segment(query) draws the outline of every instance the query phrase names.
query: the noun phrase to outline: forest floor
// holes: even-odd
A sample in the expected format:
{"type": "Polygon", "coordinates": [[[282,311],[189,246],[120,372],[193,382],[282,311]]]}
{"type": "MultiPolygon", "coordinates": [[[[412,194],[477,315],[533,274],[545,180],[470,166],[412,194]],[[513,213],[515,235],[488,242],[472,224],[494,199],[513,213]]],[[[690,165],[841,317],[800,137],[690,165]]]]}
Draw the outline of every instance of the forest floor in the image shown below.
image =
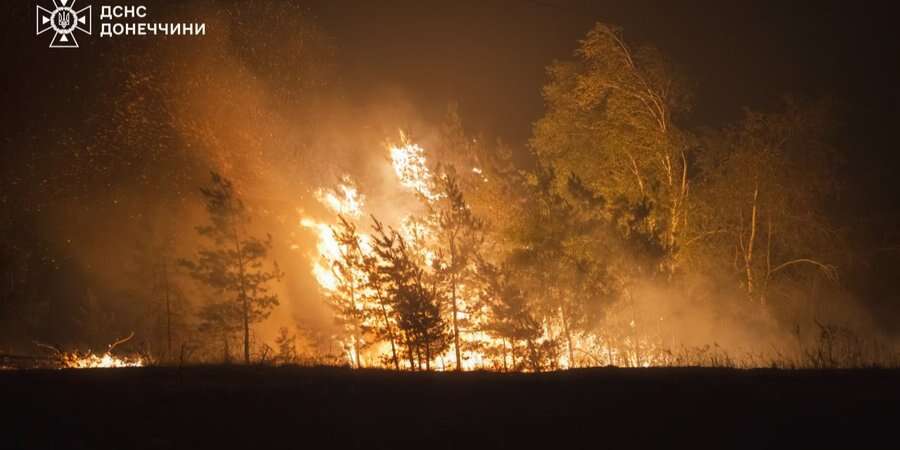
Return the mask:
{"type": "Polygon", "coordinates": [[[451,373],[394,373],[386,371],[331,368],[210,366],[206,367],[0,371],[0,449],[148,449],[391,448],[464,449],[692,447],[715,448],[900,448],[900,370],[750,370],[679,368],[624,369],[600,368],[541,374],[451,373]]]}

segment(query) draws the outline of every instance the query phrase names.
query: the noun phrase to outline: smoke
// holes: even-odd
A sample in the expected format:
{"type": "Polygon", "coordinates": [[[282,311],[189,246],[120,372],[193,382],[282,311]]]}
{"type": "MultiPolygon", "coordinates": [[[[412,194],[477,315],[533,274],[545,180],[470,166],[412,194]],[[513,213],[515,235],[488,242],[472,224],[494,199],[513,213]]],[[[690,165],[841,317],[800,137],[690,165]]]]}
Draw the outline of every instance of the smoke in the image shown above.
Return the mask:
{"type": "MultiPolygon", "coordinates": [[[[328,36],[317,28],[302,9],[273,1],[213,8],[198,2],[185,7],[185,15],[212,18],[208,22],[209,36],[187,47],[164,44],[148,48],[125,73],[122,89],[112,103],[115,129],[100,134],[111,137],[102,144],[135,146],[135,142],[168,142],[171,147],[160,150],[160,158],[179,160],[178,175],[158,172],[166,167],[147,165],[145,177],[180,191],[178,200],[149,197],[137,201],[151,216],[168,218],[170,231],[178,236],[177,256],[186,257],[194,251],[197,239],[191,228],[206,221],[197,189],[208,181],[210,170],[229,178],[253,215],[252,234],[274,236],[273,257],[287,275],[277,289],[281,303],[266,322],[256,328],[257,338],[270,344],[280,326],[292,327],[299,321],[328,329],[333,318],[311,276],[310,255],[314,250],[315,236],[298,226],[302,214],[329,217],[314,195],[318,188],[332,186],[346,174],[365,188],[364,194],[371,211],[384,211],[388,223],[400,219],[408,209],[415,207],[415,199],[394,185],[385,140],[398,136],[398,129],[411,130],[419,136],[433,136],[432,127],[419,118],[404,92],[393,88],[375,86],[364,100],[350,100],[343,93],[340,71],[328,58],[333,51],[328,36]],[[279,16],[278,25],[273,26],[269,18],[279,16]]],[[[107,270],[103,261],[115,261],[127,245],[114,239],[108,252],[96,253],[98,247],[88,242],[78,257],[101,274],[116,274],[116,270],[107,270]]],[[[104,236],[128,236],[134,234],[121,230],[104,236]]],[[[125,189],[139,192],[143,188],[125,183],[125,189]]],[[[102,282],[109,282],[110,275],[100,275],[102,282]]],[[[121,218],[109,217],[111,227],[121,218]]],[[[94,226],[104,228],[101,217],[94,226]]]]}

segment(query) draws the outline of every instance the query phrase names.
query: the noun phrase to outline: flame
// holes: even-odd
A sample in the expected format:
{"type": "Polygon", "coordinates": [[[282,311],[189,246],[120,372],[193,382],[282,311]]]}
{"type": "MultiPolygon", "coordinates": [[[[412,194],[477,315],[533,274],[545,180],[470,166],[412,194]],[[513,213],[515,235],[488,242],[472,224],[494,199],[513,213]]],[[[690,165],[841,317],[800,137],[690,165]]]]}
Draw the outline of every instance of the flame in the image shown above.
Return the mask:
{"type": "Polygon", "coordinates": [[[349,176],[345,175],[342,180],[335,189],[328,190],[324,189],[317,190],[315,194],[316,198],[324,205],[334,213],[355,218],[362,215],[364,201],[364,197],[360,195],[355,185],[349,176]]]}
{"type": "Polygon", "coordinates": [[[145,365],[142,357],[120,357],[114,356],[108,352],[101,355],[94,354],[89,352],[83,355],[77,353],[66,353],[62,354],[63,368],[70,368],[80,369],[93,368],[111,368],[134,367],[142,367],[145,365]]]}
{"type": "Polygon", "coordinates": [[[337,279],[329,268],[340,256],[339,246],[329,225],[317,222],[310,218],[303,218],[301,221],[301,226],[312,230],[317,234],[317,255],[313,259],[313,264],[312,273],[321,288],[329,292],[336,291],[338,282],[337,279]]]}
{"type": "MultiPolygon", "coordinates": [[[[300,222],[301,226],[314,232],[317,237],[316,252],[312,257],[312,273],[323,292],[327,295],[337,295],[341,282],[333,269],[343,256],[341,246],[336,237],[333,227],[336,223],[324,223],[309,217],[303,217],[300,222]]],[[[333,213],[349,219],[355,219],[361,217],[364,211],[364,198],[349,175],[345,175],[334,189],[320,189],[316,191],[316,199],[333,213]]],[[[345,330],[350,337],[338,339],[345,351],[348,363],[353,365],[359,353],[359,348],[366,346],[349,324],[345,330]]],[[[360,250],[367,255],[371,254],[372,249],[369,236],[360,232],[360,250]]],[[[366,273],[357,270],[349,275],[357,286],[364,286],[368,278],[366,273]]],[[[359,288],[359,299],[355,299],[360,309],[365,308],[365,299],[368,294],[367,288],[359,288]]]]}
{"type": "MultiPolygon", "coordinates": [[[[331,268],[341,257],[340,248],[330,224],[319,222],[309,217],[303,217],[300,223],[303,228],[311,229],[317,236],[317,254],[313,256],[313,265],[312,272],[320,287],[329,292],[334,292],[338,286],[338,281],[331,268]]],[[[344,175],[335,189],[320,189],[315,192],[315,198],[335,214],[341,215],[352,218],[357,218],[363,215],[364,197],[359,192],[350,176],[344,175]]]]}
{"type": "Polygon", "coordinates": [[[433,192],[433,176],[428,168],[424,149],[418,145],[408,143],[401,146],[392,146],[390,149],[390,155],[393,167],[396,174],[401,185],[416,192],[425,198],[430,202],[437,200],[440,196],[433,192]]]}

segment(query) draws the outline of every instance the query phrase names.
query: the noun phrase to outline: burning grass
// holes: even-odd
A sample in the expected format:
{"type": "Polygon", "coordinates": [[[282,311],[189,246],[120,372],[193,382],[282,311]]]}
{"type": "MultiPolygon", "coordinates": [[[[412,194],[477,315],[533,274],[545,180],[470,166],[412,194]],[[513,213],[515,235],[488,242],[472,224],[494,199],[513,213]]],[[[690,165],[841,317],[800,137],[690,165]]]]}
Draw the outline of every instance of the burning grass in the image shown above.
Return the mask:
{"type": "Polygon", "coordinates": [[[129,341],[135,336],[133,332],[127,337],[116,341],[109,345],[106,351],[98,354],[90,350],[66,352],[53,346],[37,342],[34,343],[39,347],[50,351],[52,355],[46,358],[40,358],[44,363],[56,368],[65,369],[121,368],[126,367],[142,367],[147,364],[146,357],[139,355],[113,355],[114,348],[129,341]]]}

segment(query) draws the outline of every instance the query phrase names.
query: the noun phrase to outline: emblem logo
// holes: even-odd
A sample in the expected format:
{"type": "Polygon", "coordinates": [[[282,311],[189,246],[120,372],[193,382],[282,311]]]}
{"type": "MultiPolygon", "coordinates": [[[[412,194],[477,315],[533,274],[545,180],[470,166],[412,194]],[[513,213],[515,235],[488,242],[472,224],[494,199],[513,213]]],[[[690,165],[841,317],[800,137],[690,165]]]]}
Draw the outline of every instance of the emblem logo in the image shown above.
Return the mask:
{"type": "Polygon", "coordinates": [[[51,30],[55,33],[48,47],[52,48],[79,48],[76,38],[76,31],[91,35],[91,6],[87,6],[79,10],[74,9],[75,0],[53,0],[54,9],[50,10],[37,5],[37,15],[36,34],[39,35],[51,30]]]}

